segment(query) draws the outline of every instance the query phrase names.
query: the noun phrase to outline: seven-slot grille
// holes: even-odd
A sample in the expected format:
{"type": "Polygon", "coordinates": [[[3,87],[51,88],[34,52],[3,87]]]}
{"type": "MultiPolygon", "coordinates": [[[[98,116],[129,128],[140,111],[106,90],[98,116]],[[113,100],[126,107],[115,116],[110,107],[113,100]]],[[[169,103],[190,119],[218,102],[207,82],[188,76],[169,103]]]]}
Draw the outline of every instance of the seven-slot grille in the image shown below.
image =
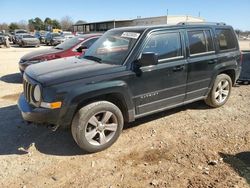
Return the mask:
{"type": "Polygon", "coordinates": [[[28,82],[24,79],[23,81],[24,95],[26,99],[29,103],[33,101],[32,98],[32,94],[34,86],[28,82]]]}

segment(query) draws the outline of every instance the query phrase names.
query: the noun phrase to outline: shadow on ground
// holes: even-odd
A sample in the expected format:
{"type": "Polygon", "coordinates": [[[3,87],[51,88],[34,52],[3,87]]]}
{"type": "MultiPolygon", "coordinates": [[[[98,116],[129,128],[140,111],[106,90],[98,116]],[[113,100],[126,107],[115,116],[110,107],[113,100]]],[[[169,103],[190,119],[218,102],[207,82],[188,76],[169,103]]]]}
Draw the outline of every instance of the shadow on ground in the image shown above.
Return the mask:
{"type": "Polygon", "coordinates": [[[20,73],[15,73],[13,74],[9,74],[1,77],[0,80],[7,83],[20,84],[22,83],[22,77],[20,73]]]}
{"type": "Polygon", "coordinates": [[[203,101],[199,101],[183,106],[182,106],[168,110],[154,114],[138,119],[134,122],[130,123],[127,125],[125,125],[124,129],[126,129],[138,126],[141,124],[142,124],[156,120],[164,117],[169,116],[176,113],[190,109],[197,110],[205,110],[210,109],[210,107],[206,105],[203,101]]]}
{"type": "Polygon", "coordinates": [[[241,177],[245,178],[248,184],[250,185],[250,151],[246,152],[242,152],[235,155],[226,154],[222,153],[219,153],[219,155],[223,158],[224,162],[230,165],[241,177]]]}
{"type": "Polygon", "coordinates": [[[82,155],[84,154],[78,147],[75,143],[69,131],[63,130],[59,130],[55,132],[52,131],[45,126],[36,126],[32,124],[28,125],[23,122],[22,118],[17,106],[13,105],[8,107],[0,108],[0,120],[1,118],[0,125],[0,155],[23,154],[27,154],[27,151],[33,143],[38,151],[45,154],[63,156],[82,155]]]}
{"type": "MultiPolygon", "coordinates": [[[[81,155],[85,154],[77,145],[74,141],[71,135],[71,131],[67,130],[58,130],[55,132],[45,126],[36,126],[32,124],[28,125],[25,123],[23,121],[17,105],[12,106],[0,108],[0,147],[0,155],[23,154],[27,154],[29,147],[33,144],[39,152],[50,155],[66,156],[81,155]]],[[[128,124],[125,128],[126,129],[135,127],[147,122],[153,121],[160,118],[182,111],[188,109],[207,109],[208,107],[201,102],[193,103],[193,104],[171,110],[142,118],[133,123],[128,124]]]]}

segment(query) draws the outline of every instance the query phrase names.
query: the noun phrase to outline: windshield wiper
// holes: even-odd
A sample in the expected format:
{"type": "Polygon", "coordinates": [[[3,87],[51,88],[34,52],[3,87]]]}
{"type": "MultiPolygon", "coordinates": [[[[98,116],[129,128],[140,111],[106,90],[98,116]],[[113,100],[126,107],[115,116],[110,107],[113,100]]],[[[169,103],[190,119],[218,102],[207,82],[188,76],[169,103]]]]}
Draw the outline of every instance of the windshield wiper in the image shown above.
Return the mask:
{"type": "Polygon", "coordinates": [[[95,62],[102,63],[102,59],[94,56],[83,56],[83,58],[90,60],[97,61],[95,62]]]}
{"type": "Polygon", "coordinates": [[[57,47],[56,47],[53,49],[63,50],[63,48],[57,47]]]}

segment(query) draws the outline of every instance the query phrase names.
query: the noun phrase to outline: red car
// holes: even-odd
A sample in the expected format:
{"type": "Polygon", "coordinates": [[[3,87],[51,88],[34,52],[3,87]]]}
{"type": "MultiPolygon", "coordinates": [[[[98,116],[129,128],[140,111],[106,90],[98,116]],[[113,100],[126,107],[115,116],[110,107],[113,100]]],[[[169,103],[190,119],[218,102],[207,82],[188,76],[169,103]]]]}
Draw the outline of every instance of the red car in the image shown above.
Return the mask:
{"type": "Polygon", "coordinates": [[[19,64],[19,68],[22,75],[27,66],[45,61],[61,58],[73,56],[78,56],[84,53],[102,34],[86,34],[84,35],[77,36],[75,37],[67,40],[61,44],[58,45],[52,48],[42,50],[38,50],[27,54],[20,59],[19,64]]]}

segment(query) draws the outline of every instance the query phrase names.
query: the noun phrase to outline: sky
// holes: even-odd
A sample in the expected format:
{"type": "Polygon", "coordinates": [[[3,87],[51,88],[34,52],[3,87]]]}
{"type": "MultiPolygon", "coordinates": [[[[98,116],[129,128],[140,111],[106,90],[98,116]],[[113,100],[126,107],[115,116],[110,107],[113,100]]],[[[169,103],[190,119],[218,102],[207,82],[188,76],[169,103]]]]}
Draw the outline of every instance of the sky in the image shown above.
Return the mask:
{"type": "Polygon", "coordinates": [[[63,16],[70,16],[75,22],[79,20],[84,20],[88,22],[123,19],[133,19],[139,17],[137,16],[144,17],[158,16],[169,15],[184,15],[199,16],[199,15],[207,21],[212,22],[224,22],[232,26],[236,29],[246,30],[250,30],[250,0],[242,0],[238,1],[234,0],[171,0],[114,0],[43,0],[39,1],[31,0],[0,0],[0,23],[18,22],[22,20],[27,20],[32,18],[39,17],[43,20],[47,17],[60,20],[63,16]]]}

